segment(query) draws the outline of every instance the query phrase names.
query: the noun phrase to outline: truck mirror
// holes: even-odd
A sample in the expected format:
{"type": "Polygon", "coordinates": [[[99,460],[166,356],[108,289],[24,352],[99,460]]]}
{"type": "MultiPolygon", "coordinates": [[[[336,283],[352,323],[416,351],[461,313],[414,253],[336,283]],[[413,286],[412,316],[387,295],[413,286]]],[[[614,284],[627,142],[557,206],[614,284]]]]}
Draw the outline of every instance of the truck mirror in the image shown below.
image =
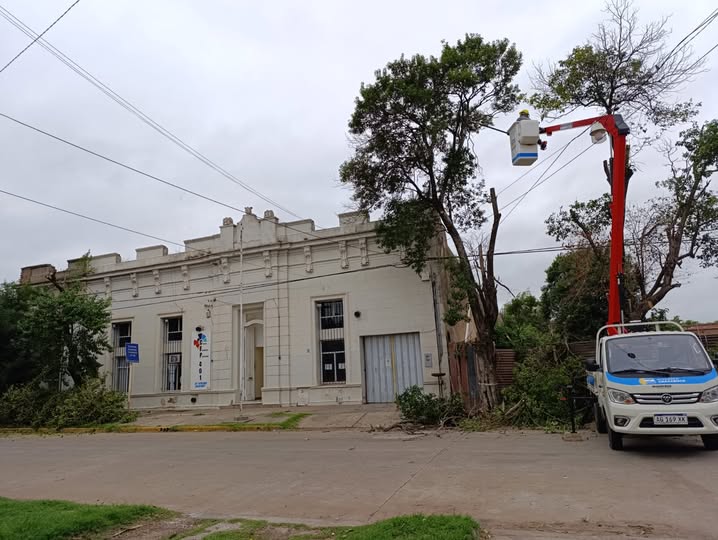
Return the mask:
{"type": "Polygon", "coordinates": [[[600,366],[595,360],[595,358],[590,357],[592,358],[589,358],[585,359],[585,369],[590,372],[593,372],[600,371],[600,366]]]}

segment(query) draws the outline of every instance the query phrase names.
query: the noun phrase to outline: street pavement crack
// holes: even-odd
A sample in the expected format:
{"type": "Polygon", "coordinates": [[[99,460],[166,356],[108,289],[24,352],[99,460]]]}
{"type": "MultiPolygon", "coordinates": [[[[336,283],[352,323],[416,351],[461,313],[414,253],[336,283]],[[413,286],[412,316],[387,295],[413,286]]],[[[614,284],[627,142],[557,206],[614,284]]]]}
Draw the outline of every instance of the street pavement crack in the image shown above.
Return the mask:
{"type": "Polygon", "coordinates": [[[369,521],[372,520],[375,515],[400,491],[420,473],[424,471],[436,458],[448,449],[448,445],[438,450],[430,459],[409,476],[409,478],[396,489],[375,511],[371,513],[369,517],[369,521]]]}

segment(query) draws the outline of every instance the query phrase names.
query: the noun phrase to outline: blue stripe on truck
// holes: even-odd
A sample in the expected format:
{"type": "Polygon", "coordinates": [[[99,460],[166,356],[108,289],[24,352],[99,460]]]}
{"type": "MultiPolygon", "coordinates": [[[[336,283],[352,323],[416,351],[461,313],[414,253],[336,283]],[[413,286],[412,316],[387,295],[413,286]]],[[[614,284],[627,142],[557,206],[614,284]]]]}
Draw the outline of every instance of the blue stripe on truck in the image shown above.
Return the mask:
{"type": "Polygon", "coordinates": [[[607,372],[606,376],[607,380],[615,383],[627,385],[640,385],[644,386],[648,385],[699,384],[708,382],[714,379],[718,378],[718,374],[714,368],[710,373],[700,376],[683,376],[658,378],[654,377],[630,378],[619,377],[607,372]]]}

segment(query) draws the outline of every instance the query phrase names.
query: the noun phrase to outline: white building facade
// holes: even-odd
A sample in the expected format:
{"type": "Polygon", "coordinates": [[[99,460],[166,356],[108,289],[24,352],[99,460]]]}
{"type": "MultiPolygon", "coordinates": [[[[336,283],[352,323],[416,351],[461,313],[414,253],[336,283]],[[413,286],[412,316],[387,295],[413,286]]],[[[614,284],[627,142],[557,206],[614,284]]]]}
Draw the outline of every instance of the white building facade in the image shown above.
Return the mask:
{"type": "MultiPolygon", "coordinates": [[[[447,293],[441,263],[431,262],[421,275],[402,264],[399,252],[385,253],[376,243],[375,223],[359,212],[340,214],[338,227],[317,230],[311,220],[282,223],[268,210],[261,219],[249,209],[238,224],[226,217],[217,235],[185,241],[185,252],[170,254],[164,245],[137,249],[137,260],[123,261],[117,253],[92,257],[88,288],[97,295],[111,298],[113,351],[101,360],[110,385],[130,394],[132,408],[203,407],[255,402],[282,405],[309,405],[334,403],[389,402],[404,389],[416,383],[430,392],[438,393],[439,373],[448,388],[447,331],[442,321],[447,293]],[[140,362],[128,363],[126,343],[138,345],[140,362]]],[[[22,269],[25,282],[34,281],[45,266],[22,269]]],[[[448,253],[445,242],[438,239],[431,252],[439,257],[448,253]]]]}

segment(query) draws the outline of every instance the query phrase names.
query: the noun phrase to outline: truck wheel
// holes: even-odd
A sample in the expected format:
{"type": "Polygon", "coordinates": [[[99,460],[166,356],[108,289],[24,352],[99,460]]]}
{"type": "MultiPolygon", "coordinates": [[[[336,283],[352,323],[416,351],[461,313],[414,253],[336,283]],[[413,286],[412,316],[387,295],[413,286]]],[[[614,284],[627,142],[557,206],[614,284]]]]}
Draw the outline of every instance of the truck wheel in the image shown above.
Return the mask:
{"type": "Polygon", "coordinates": [[[614,431],[609,427],[607,427],[609,446],[612,450],[620,451],[623,450],[623,434],[614,431]]]}
{"type": "Polygon", "coordinates": [[[593,407],[593,411],[595,420],[596,430],[599,434],[606,434],[608,429],[605,414],[604,416],[602,408],[598,403],[594,403],[593,407]]]}
{"type": "Polygon", "coordinates": [[[702,435],[701,437],[706,450],[718,450],[718,435],[702,435]]]}

